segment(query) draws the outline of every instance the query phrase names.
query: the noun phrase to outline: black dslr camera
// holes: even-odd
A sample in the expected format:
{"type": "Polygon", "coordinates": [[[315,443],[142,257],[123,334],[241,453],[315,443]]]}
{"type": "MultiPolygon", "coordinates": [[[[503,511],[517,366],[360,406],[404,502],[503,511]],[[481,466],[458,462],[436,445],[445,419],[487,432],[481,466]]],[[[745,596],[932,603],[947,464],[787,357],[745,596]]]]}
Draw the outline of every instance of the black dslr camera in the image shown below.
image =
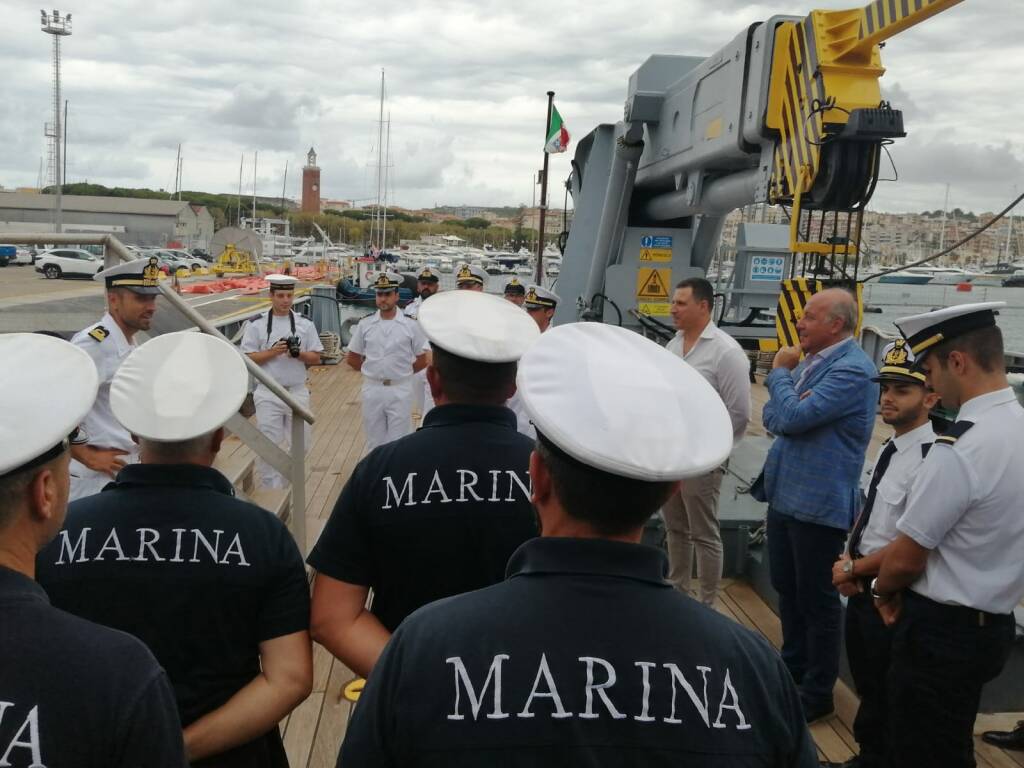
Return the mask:
{"type": "Polygon", "coordinates": [[[300,338],[296,335],[292,335],[285,338],[289,355],[293,358],[298,358],[301,351],[301,343],[300,338]]]}

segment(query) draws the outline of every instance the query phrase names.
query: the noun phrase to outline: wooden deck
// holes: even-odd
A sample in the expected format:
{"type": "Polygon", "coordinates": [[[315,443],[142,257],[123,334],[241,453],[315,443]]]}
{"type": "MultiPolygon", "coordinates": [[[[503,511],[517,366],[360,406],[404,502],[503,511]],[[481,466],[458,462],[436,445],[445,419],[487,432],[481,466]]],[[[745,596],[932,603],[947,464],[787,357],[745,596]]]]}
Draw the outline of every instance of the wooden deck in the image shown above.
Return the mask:
{"type": "MultiPolygon", "coordinates": [[[[307,465],[307,529],[310,546],[316,541],[347,478],[362,455],[364,443],[360,412],[360,376],[343,365],[311,368],[312,408],[317,418],[307,465]]],[[[314,644],[314,681],[312,694],[281,725],[291,768],[333,768],[354,705],[343,696],[344,687],[356,676],[321,647],[314,644]]],[[[722,613],[766,637],[777,648],[781,642],[780,621],[749,585],[740,581],[726,581],[715,607],[722,613]]],[[[846,760],[854,754],[857,746],[851,731],[858,700],[842,681],[835,690],[836,715],[811,727],[820,758],[835,761],[846,760]]],[[[1024,768],[1024,752],[1001,751],[975,738],[977,763],[984,768],[1024,768]]],[[[1020,712],[980,716],[974,732],[992,729],[1012,729],[1018,719],[1024,719],[1020,712]]],[[[766,398],[762,386],[755,387],[753,425],[760,425],[760,408],[766,398]]]]}

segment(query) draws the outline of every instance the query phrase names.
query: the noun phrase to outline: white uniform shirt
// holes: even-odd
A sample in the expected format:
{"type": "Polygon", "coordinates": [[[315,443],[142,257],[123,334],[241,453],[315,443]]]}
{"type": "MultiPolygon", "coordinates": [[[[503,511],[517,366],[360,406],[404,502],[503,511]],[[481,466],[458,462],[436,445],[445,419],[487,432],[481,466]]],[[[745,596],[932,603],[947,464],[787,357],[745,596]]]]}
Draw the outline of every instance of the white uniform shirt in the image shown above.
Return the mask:
{"type": "Polygon", "coordinates": [[[904,515],[899,520],[896,528],[930,551],[924,573],[910,588],[940,603],[959,605],[998,614],[1010,614],[1024,596],[1024,517],[1021,506],[1024,495],[1024,409],[1018,403],[1011,387],[973,398],[962,405],[957,420],[973,422],[973,426],[952,445],[937,441],[920,469],[910,491],[904,515]]]}
{"type": "Polygon", "coordinates": [[[416,298],[405,307],[403,311],[404,315],[412,319],[417,319],[419,310],[423,302],[422,296],[416,296],[416,298]]]}
{"type": "MultiPolygon", "coordinates": [[[[279,340],[292,335],[291,323],[288,316],[272,316],[271,334],[267,334],[267,314],[261,314],[249,322],[244,332],[240,347],[242,352],[249,353],[267,350],[279,340]]],[[[261,367],[285,388],[305,387],[307,373],[305,363],[284,353],[263,363],[261,367]]],[[[295,321],[295,335],[299,337],[302,351],[322,351],[323,347],[314,325],[311,321],[293,312],[295,321]]]]}
{"type": "MultiPolygon", "coordinates": [[[[924,460],[922,446],[933,443],[935,434],[930,421],[902,435],[892,438],[896,448],[889,465],[878,485],[869,520],[863,531],[858,548],[862,555],[867,555],[879,551],[894,540],[898,534],[897,522],[904,512],[907,494],[924,460]]],[[[881,453],[879,453],[866,469],[862,478],[861,488],[864,493],[868,493],[872,476],[881,453]]]]}
{"type": "Polygon", "coordinates": [[[668,350],[680,356],[706,379],[720,396],[728,411],[734,432],[734,442],[739,442],[745,434],[751,411],[751,389],[749,377],[750,364],[746,354],[736,340],[709,321],[692,348],[684,355],[684,334],[679,330],[666,346],[668,350]]]}
{"type": "Polygon", "coordinates": [[[365,357],[360,371],[368,378],[374,380],[399,380],[412,374],[413,361],[428,347],[428,340],[419,323],[398,312],[392,320],[382,319],[379,310],[373,314],[363,318],[356,327],[347,350],[365,357]]]}
{"type": "Polygon", "coordinates": [[[129,432],[117,421],[112,412],[109,397],[112,378],[124,360],[136,347],[135,343],[129,342],[120,328],[110,314],[106,312],[99,322],[75,334],[70,342],[83,350],[91,357],[97,368],[100,384],[95,403],[82,424],[88,444],[100,448],[116,448],[135,454],[139,448],[132,440],[129,432]],[[107,336],[101,341],[89,334],[99,328],[105,329],[107,336]]]}

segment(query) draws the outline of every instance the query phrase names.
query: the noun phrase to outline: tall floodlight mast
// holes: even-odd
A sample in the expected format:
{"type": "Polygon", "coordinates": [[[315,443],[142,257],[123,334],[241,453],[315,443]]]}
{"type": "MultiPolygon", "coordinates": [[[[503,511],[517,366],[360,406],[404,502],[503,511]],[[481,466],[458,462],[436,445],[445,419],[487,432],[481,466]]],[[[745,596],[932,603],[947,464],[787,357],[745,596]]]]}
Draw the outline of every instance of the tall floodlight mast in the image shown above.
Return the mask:
{"type": "Polygon", "coordinates": [[[72,32],[71,17],[70,12],[63,17],[57,9],[50,13],[41,9],[41,30],[45,33],[51,35],[53,40],[52,87],[53,93],[53,121],[45,125],[44,133],[50,141],[50,176],[56,188],[54,226],[57,233],[62,232],[62,178],[61,151],[62,121],[61,115],[60,42],[61,37],[70,36],[72,32]]]}

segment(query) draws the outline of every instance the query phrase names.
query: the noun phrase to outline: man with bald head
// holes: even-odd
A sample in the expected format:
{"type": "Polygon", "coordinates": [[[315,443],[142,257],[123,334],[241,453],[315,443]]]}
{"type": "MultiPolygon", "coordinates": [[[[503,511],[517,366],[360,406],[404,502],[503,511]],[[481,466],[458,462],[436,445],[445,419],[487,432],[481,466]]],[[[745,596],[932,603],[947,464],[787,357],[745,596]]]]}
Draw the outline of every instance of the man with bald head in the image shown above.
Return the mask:
{"type": "Polygon", "coordinates": [[[876,368],[854,338],[859,309],[851,293],[836,287],[811,296],[797,325],[800,346],[782,347],[774,358],[773,369],[764,382],[771,396],[763,411],[763,426],[776,437],[752,493],[768,503],[768,550],[772,584],[778,593],[783,633],[782,657],[797,683],[808,723],[833,713],[832,690],[838,675],[841,612],[838,594],[832,583],[831,569],[856,516],[860,502],[858,484],[874,422],[879,386],[872,381],[876,368]]]}

